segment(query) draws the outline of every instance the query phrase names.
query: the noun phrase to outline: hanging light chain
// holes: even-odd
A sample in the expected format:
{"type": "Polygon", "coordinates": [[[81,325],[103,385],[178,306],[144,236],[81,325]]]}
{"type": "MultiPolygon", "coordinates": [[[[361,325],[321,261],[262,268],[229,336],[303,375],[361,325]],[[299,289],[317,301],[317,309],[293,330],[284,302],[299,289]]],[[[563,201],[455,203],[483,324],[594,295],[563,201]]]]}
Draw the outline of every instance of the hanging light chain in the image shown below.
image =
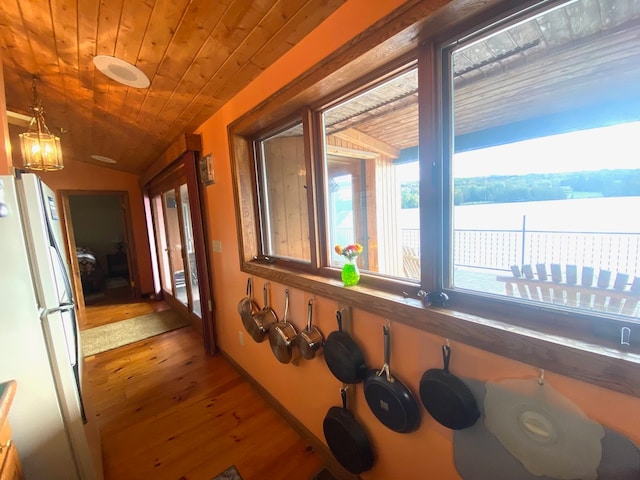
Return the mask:
{"type": "Polygon", "coordinates": [[[38,78],[34,75],[32,82],[33,105],[30,107],[32,111],[34,116],[31,122],[31,126],[35,121],[37,132],[39,136],[43,133],[50,134],[50,130],[46,124],[44,116],[45,111],[42,105],[41,100],[37,91],[37,82],[38,78]]]}

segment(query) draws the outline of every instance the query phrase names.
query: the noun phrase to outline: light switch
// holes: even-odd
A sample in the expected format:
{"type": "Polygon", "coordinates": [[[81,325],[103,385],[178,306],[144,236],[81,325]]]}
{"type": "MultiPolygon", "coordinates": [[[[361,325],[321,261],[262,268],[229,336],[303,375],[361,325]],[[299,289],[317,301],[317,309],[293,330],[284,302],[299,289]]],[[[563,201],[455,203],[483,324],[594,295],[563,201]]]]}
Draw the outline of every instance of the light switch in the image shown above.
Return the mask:
{"type": "Polygon", "coordinates": [[[212,240],[212,251],[216,253],[221,253],[222,251],[222,245],[221,241],[217,240],[212,240]]]}

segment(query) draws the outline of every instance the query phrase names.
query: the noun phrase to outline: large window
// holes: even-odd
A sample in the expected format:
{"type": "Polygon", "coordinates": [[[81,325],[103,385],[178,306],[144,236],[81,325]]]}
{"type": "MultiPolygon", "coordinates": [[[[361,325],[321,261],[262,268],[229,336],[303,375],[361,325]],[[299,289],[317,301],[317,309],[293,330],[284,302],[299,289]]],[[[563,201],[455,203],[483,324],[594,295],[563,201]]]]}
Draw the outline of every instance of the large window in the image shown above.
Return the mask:
{"type": "MultiPolygon", "coordinates": [[[[359,243],[365,248],[358,260],[360,268],[368,272],[414,280],[419,280],[419,198],[417,178],[418,112],[418,89],[417,68],[412,68],[322,112],[327,219],[326,232],[329,238],[329,246],[359,243]],[[413,241],[405,236],[408,230],[416,230],[413,241]],[[413,160],[412,168],[406,169],[408,160],[413,160]],[[410,255],[414,264],[407,264],[410,255]]],[[[345,258],[336,255],[330,247],[330,266],[339,266],[345,258]]]]}
{"type": "Polygon", "coordinates": [[[640,84],[639,53],[640,11],[624,10],[626,2],[614,1],[602,9],[597,2],[579,0],[557,5],[508,21],[480,35],[469,37],[444,53],[447,64],[446,91],[450,91],[450,149],[445,159],[451,209],[448,287],[510,297],[522,301],[605,314],[638,317],[638,283],[632,283],[640,274],[640,221],[628,214],[640,208],[640,164],[637,153],[640,142],[640,84]]]}
{"type": "MultiPolygon", "coordinates": [[[[625,345],[640,316],[640,222],[636,213],[640,204],[640,9],[629,8],[627,0],[545,2],[491,22],[476,31],[448,32],[450,40],[437,45],[426,41],[413,52],[329,95],[305,104],[304,121],[255,133],[236,151],[256,161],[244,172],[254,172],[257,215],[242,223],[244,240],[259,244],[255,252],[245,247],[245,261],[264,255],[275,262],[295,260],[300,271],[337,279],[343,258],[334,253],[334,246],[360,242],[365,249],[358,259],[364,287],[405,297],[430,298],[429,292],[445,292],[456,312],[485,314],[501,321],[554,330],[561,324],[566,335],[602,333],[625,345]]],[[[367,308],[362,296],[352,296],[367,308]]]]}

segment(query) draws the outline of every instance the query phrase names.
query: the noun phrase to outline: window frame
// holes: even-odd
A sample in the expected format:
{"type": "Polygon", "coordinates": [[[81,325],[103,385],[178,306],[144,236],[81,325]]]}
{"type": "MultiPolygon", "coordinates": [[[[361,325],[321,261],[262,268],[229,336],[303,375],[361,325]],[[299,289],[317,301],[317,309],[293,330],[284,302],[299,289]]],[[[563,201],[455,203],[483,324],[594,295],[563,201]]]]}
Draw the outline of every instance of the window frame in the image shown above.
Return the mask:
{"type": "Polygon", "coordinates": [[[313,207],[316,195],[314,183],[315,177],[313,171],[314,167],[312,141],[313,136],[308,134],[312,128],[312,112],[306,107],[301,113],[292,116],[263,132],[251,140],[251,148],[255,174],[253,181],[256,191],[255,199],[256,217],[255,231],[257,232],[258,246],[254,260],[282,266],[286,268],[308,272],[318,272],[317,224],[316,211],[313,207]],[[266,252],[267,240],[265,236],[266,230],[262,228],[264,221],[263,214],[267,209],[263,186],[260,180],[265,178],[265,173],[262,168],[263,162],[260,145],[266,140],[283,132],[297,124],[301,124],[303,131],[305,166],[306,172],[306,184],[308,224],[310,251],[310,258],[309,262],[302,260],[272,256],[266,252]]]}
{"type": "MultiPolygon", "coordinates": [[[[435,229],[441,233],[439,253],[436,257],[435,289],[446,293],[456,308],[466,312],[482,312],[487,316],[499,306],[500,310],[510,312],[505,321],[526,328],[536,327],[551,332],[556,332],[578,340],[618,348],[620,342],[611,339],[619,339],[621,328],[629,328],[636,338],[640,332],[640,322],[603,312],[576,309],[476,291],[445,287],[451,283],[453,266],[452,220],[454,211],[452,162],[453,152],[453,90],[450,78],[451,55],[446,53],[465,43],[497,29],[504,29],[546,8],[553,8],[564,4],[567,0],[540,0],[525,4],[489,18],[476,26],[453,32],[449,36],[433,45],[436,51],[433,57],[436,63],[432,66],[436,83],[436,122],[434,130],[438,133],[439,147],[434,164],[434,174],[439,177],[430,179],[441,191],[439,199],[444,206],[441,219],[442,223],[435,229]]],[[[640,347],[626,348],[626,351],[640,352],[640,347]]],[[[433,223],[433,217],[426,221],[433,223]]]]}
{"type": "MultiPolygon", "coordinates": [[[[297,107],[308,113],[314,140],[320,127],[317,115],[321,106],[346,97],[356,83],[364,89],[375,76],[413,57],[418,59],[420,134],[420,162],[433,168],[420,168],[421,204],[429,207],[421,210],[421,224],[436,218],[440,225],[421,234],[422,279],[419,285],[385,279],[382,283],[364,273],[362,286],[344,289],[339,280],[339,269],[327,266],[326,249],[322,235],[316,235],[316,260],[313,268],[305,271],[277,261],[270,263],[257,258],[255,208],[247,208],[247,195],[255,204],[255,185],[251,178],[252,140],[266,129],[264,114],[267,104],[278,101],[283,112],[289,111],[296,102],[295,87],[288,85],[229,126],[229,136],[235,204],[237,216],[241,271],[277,281],[428,332],[577,379],[631,395],[640,396],[640,380],[636,372],[640,362],[640,347],[637,343],[627,348],[593,334],[586,326],[594,321],[613,320],[612,325],[620,326],[615,320],[598,315],[569,313],[541,306],[523,305],[510,299],[453,290],[447,292],[452,302],[448,307],[433,307],[417,296],[420,289],[442,287],[446,272],[443,262],[437,261],[448,242],[444,219],[448,213],[443,204],[445,191],[443,155],[445,150],[443,130],[446,111],[442,103],[442,47],[452,38],[462,38],[472,25],[478,31],[512,15],[515,9],[507,2],[495,2],[478,10],[470,11],[458,6],[443,7],[440,13],[431,15],[424,24],[432,24],[461,8],[460,13],[468,16],[458,23],[449,20],[408,52],[404,51],[386,64],[382,61],[368,73],[362,74],[356,65],[350,77],[354,81],[341,84],[330,97],[317,99],[317,92],[326,91],[331,82],[326,63],[313,72],[317,85],[309,86],[306,75],[304,79],[310,93],[303,95],[304,105],[297,107]],[[426,85],[421,78],[432,79],[426,85]],[[421,128],[425,124],[431,124],[433,128],[421,128]],[[424,185],[436,186],[425,190],[424,185]]],[[[324,205],[322,162],[317,159],[323,157],[322,141],[309,140],[309,158],[314,196],[311,205],[324,205]]],[[[323,210],[316,207],[309,215],[315,222],[309,233],[318,234],[318,224],[325,221],[323,210]]],[[[374,35],[364,42],[372,52],[381,41],[374,35]]],[[[336,71],[345,65],[344,55],[333,55],[336,71]]],[[[268,112],[269,125],[275,125],[279,116],[276,109],[268,112]]],[[[518,10],[523,11],[531,8],[532,2],[526,2],[518,10]]],[[[354,44],[350,47],[362,53],[362,47],[354,44]]],[[[381,56],[386,49],[380,46],[381,56]]],[[[539,5],[552,2],[535,2],[539,5]]]]}
{"type": "MultiPolygon", "coordinates": [[[[402,75],[413,69],[419,69],[419,49],[414,49],[406,54],[355,80],[341,89],[310,105],[314,121],[313,137],[312,141],[315,145],[315,165],[317,204],[317,218],[323,220],[318,225],[318,245],[320,249],[320,263],[318,267],[318,272],[332,278],[340,278],[340,267],[330,266],[329,250],[333,247],[327,243],[328,229],[325,207],[327,200],[325,192],[327,179],[324,164],[326,154],[323,141],[324,137],[322,116],[324,111],[345,103],[358,96],[394,78],[402,75]]],[[[419,282],[414,282],[407,278],[393,277],[360,269],[361,280],[359,284],[386,291],[407,296],[416,296],[422,288],[419,282]]],[[[419,85],[419,99],[422,93],[419,85]]]]}

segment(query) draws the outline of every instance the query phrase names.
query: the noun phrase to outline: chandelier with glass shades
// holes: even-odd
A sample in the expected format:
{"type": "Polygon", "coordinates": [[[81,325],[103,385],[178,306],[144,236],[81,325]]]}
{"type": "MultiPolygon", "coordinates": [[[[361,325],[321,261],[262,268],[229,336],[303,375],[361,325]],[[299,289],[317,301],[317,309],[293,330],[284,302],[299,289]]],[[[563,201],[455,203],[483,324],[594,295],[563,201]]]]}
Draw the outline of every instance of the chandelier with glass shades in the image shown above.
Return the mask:
{"type": "Polygon", "coordinates": [[[33,95],[33,104],[30,108],[33,115],[26,132],[19,135],[24,168],[36,171],[52,171],[61,170],[63,166],[62,151],[59,137],[51,133],[45,122],[44,115],[44,110],[36,89],[36,79],[34,76],[32,85],[33,95]]]}

